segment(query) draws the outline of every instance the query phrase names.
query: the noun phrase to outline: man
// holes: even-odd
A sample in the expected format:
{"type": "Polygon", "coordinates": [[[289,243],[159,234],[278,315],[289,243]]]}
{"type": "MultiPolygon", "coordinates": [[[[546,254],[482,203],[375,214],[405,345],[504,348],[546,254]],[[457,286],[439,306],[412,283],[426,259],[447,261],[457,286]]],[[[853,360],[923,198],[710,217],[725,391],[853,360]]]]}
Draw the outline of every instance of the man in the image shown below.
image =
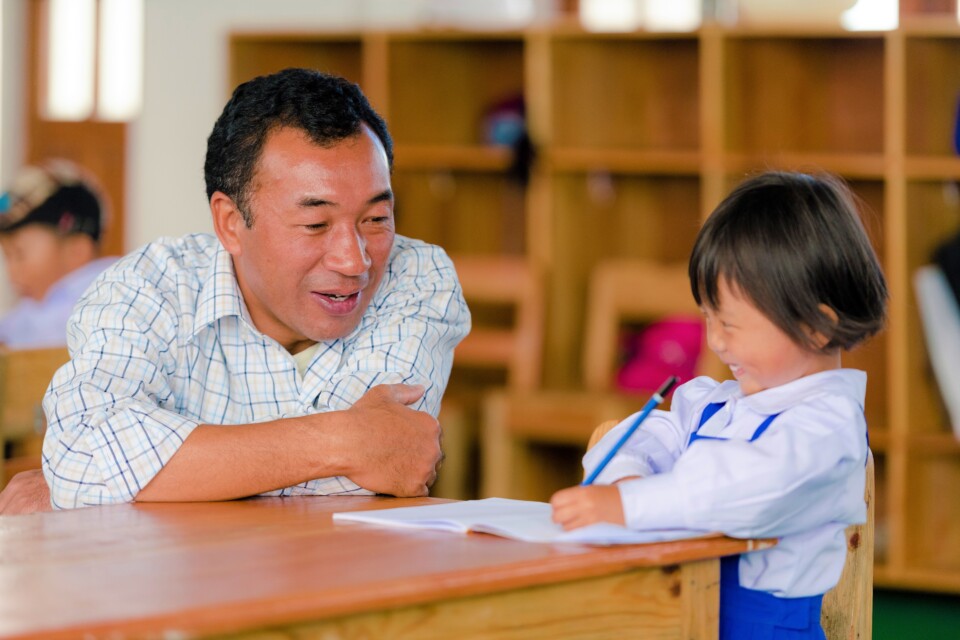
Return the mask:
{"type": "Polygon", "coordinates": [[[0,321],[0,342],[13,350],[60,347],[65,346],[67,320],[75,303],[95,278],[116,259],[98,257],[103,217],[100,199],[91,178],[83,176],[79,168],[65,160],[51,160],[40,165],[26,167],[18,174],[9,190],[0,197],[0,242],[9,279],[21,300],[0,321]]]}
{"type": "Polygon", "coordinates": [[[44,446],[44,473],[56,509],[128,501],[182,501],[221,500],[266,493],[273,495],[380,493],[402,496],[426,495],[442,456],[436,415],[452,362],[453,348],[469,330],[469,315],[451,262],[439,248],[395,235],[390,174],[393,147],[385,125],[355,85],[317,72],[292,69],[248,82],[237,88],[210,134],[204,173],[216,237],[199,235],[157,241],[123,259],[99,279],[79,304],[68,331],[73,360],[56,374],[44,402],[49,424],[44,446]]]}

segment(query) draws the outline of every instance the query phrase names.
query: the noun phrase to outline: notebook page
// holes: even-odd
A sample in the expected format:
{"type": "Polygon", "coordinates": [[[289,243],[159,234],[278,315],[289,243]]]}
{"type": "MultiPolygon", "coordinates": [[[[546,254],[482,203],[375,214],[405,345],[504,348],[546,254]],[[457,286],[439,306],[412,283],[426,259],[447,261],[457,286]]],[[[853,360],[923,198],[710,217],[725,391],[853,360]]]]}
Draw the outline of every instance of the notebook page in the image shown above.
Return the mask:
{"type": "Polygon", "coordinates": [[[601,523],[568,532],[551,520],[552,509],[548,503],[497,498],[484,499],[423,506],[368,511],[335,513],[332,518],[337,522],[357,522],[398,527],[444,530],[458,532],[474,531],[531,542],[567,542],[604,545],[640,543],[682,539],[707,535],[708,532],[692,530],[661,530],[637,531],[613,524],[601,523]]]}

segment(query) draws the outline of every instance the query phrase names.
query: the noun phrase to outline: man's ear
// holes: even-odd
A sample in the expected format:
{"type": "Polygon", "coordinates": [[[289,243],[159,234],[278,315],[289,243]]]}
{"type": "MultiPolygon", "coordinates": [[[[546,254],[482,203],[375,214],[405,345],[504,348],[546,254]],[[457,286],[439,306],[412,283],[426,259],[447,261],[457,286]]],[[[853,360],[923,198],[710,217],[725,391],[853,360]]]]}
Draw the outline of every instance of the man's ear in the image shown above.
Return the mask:
{"type": "MultiPolygon", "coordinates": [[[[839,323],[839,316],[833,308],[821,302],[818,306],[820,313],[827,317],[831,324],[835,326],[839,323]]],[[[818,349],[822,349],[831,341],[831,336],[827,336],[819,332],[811,330],[811,336],[818,349]]]]}
{"type": "Polygon", "coordinates": [[[209,203],[215,232],[221,243],[231,255],[239,255],[241,248],[239,236],[247,227],[242,213],[234,201],[229,196],[217,190],[211,197],[209,203]]]}

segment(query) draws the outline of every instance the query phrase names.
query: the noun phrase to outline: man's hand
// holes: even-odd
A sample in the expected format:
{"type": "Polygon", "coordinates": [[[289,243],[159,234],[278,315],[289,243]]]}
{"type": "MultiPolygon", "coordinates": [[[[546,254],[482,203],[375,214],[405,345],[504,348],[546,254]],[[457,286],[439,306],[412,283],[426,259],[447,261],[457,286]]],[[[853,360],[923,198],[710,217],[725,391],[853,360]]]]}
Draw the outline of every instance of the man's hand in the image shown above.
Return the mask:
{"type": "Polygon", "coordinates": [[[417,401],[424,393],[423,386],[395,384],[373,387],[350,409],[344,413],[349,416],[349,425],[344,434],[348,451],[352,451],[350,468],[345,475],[358,485],[374,492],[402,497],[425,496],[435,480],[442,456],[439,424],[435,418],[424,412],[413,410],[407,406],[417,401]]]}
{"type": "Polygon", "coordinates": [[[25,514],[43,511],[52,511],[49,490],[41,470],[36,469],[22,472],[14,476],[4,490],[0,494],[0,515],[10,515],[25,514]]]}
{"type": "Polygon", "coordinates": [[[552,520],[567,530],[574,529],[600,522],[605,522],[622,525],[625,521],[619,489],[611,485],[592,485],[590,486],[579,486],[561,490],[554,494],[550,502],[553,509],[552,520]]]}

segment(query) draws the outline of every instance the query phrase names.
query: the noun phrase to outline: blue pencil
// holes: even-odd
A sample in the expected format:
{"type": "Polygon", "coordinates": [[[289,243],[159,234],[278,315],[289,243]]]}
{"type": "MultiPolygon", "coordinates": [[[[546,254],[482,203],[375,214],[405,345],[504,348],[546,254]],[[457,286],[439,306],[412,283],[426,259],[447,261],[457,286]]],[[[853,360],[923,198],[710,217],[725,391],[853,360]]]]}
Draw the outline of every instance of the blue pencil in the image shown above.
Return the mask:
{"type": "Polygon", "coordinates": [[[581,486],[586,486],[591,485],[606,466],[626,442],[633,434],[654,408],[663,402],[665,398],[676,384],[679,379],[675,376],[670,376],[653,395],[644,406],[634,421],[620,439],[616,443],[599,464],[581,484],[581,486]]]}

